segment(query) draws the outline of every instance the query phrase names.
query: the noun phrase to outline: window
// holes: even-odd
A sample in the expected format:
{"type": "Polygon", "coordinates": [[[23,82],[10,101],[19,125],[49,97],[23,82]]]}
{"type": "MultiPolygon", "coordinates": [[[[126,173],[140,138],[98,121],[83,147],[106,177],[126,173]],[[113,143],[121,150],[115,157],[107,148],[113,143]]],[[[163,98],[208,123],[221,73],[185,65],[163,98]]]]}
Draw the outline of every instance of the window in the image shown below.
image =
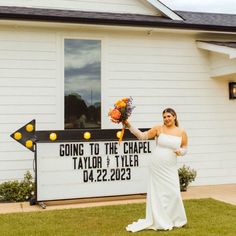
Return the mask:
{"type": "Polygon", "coordinates": [[[65,89],[65,113],[64,117],[65,123],[65,129],[83,129],[94,128],[101,129],[101,40],[69,39],[65,39],[64,49],[65,63],[64,67],[65,89]]]}

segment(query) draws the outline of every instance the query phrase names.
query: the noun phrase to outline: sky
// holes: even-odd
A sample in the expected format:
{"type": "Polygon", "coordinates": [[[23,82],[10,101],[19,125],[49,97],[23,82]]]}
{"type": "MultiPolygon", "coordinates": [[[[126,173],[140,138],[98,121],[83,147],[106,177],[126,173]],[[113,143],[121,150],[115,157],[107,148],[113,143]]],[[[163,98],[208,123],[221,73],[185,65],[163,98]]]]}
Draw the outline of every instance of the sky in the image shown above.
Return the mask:
{"type": "Polygon", "coordinates": [[[66,39],[65,42],[65,95],[74,94],[78,94],[85,101],[87,105],[90,105],[101,101],[101,40],[93,40],[71,39],[66,39]]]}
{"type": "Polygon", "coordinates": [[[160,0],[161,2],[173,10],[193,11],[198,12],[208,12],[221,13],[236,14],[236,0],[160,0]]]}

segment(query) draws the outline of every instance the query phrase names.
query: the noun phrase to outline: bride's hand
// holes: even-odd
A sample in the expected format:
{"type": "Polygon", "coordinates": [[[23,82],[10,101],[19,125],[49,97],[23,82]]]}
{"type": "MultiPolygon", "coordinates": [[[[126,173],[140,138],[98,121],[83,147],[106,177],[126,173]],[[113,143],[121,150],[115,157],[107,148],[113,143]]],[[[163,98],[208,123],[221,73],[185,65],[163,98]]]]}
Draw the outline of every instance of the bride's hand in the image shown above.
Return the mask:
{"type": "Polygon", "coordinates": [[[186,155],[187,151],[187,148],[186,147],[182,147],[182,148],[177,149],[173,152],[178,156],[182,156],[186,155]]]}
{"type": "Polygon", "coordinates": [[[130,122],[129,124],[128,120],[124,120],[126,121],[122,122],[125,128],[130,128],[130,122]]]}
{"type": "Polygon", "coordinates": [[[180,149],[175,150],[174,152],[177,156],[181,156],[181,153],[180,149]]]}

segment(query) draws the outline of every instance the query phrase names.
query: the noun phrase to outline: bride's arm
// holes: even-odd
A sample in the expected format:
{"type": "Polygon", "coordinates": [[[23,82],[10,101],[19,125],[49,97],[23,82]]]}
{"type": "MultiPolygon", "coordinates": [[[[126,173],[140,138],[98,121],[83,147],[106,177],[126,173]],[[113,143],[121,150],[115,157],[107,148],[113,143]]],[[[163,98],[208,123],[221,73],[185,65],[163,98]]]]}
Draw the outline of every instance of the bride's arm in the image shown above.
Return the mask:
{"type": "Polygon", "coordinates": [[[130,131],[133,134],[140,140],[146,140],[151,139],[158,135],[158,127],[156,126],[152,128],[147,131],[143,132],[141,131],[137,128],[133,126],[132,126],[127,120],[125,124],[126,126],[130,131]]]}
{"type": "Polygon", "coordinates": [[[188,150],[187,151],[188,142],[188,138],[186,133],[183,129],[182,134],[182,140],[181,147],[177,150],[175,152],[177,156],[182,156],[186,155],[188,150]]]}

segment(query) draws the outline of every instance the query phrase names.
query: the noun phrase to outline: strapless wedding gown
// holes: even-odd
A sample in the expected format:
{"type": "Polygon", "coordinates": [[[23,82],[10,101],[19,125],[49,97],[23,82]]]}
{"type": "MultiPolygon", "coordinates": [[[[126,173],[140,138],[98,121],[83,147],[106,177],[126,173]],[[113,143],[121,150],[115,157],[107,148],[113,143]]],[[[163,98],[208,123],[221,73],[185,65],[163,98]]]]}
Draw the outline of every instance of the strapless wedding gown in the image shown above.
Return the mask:
{"type": "Polygon", "coordinates": [[[135,232],[146,229],[161,230],[170,230],[174,227],[181,227],[187,223],[187,220],[180,192],[179,179],[178,175],[177,160],[176,153],[175,155],[174,150],[180,148],[181,142],[181,137],[170,135],[165,134],[161,133],[158,138],[157,146],[154,151],[150,161],[149,170],[149,175],[146,204],[146,219],[141,219],[127,226],[126,229],[128,231],[135,232]]]}

